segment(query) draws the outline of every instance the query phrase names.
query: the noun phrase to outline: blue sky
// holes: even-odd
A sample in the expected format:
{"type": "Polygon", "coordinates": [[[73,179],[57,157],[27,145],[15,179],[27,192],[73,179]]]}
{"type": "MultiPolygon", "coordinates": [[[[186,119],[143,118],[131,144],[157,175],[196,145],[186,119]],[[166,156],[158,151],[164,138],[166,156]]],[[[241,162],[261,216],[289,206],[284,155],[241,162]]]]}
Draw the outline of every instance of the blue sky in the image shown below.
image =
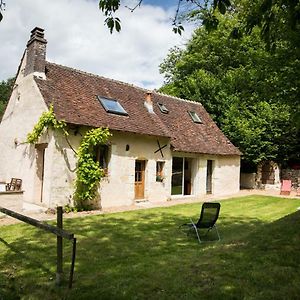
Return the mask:
{"type": "MultiPolygon", "coordinates": [[[[47,48],[47,60],[56,63],[92,73],[134,84],[148,89],[159,88],[163,83],[163,77],[159,72],[159,65],[167,55],[170,48],[177,46],[184,46],[191,34],[192,28],[186,25],[183,36],[175,35],[172,31],[172,19],[174,15],[174,9],[170,9],[178,0],[171,0],[162,1],[154,0],[144,0],[144,4],[133,13],[123,6],[117,13],[122,23],[122,32],[110,34],[108,28],[103,25],[105,17],[98,9],[97,0],[19,0],[7,2],[4,18],[0,24],[0,81],[15,75],[32,29],[37,26],[45,29],[45,36],[48,41],[47,48]]],[[[125,0],[135,4],[136,0],[125,0]]]]}
{"type": "Polygon", "coordinates": [[[177,4],[177,0],[161,0],[163,1],[157,0],[144,0],[143,3],[146,4],[154,5],[163,7],[164,8],[168,8],[174,6],[178,5],[177,4]]]}

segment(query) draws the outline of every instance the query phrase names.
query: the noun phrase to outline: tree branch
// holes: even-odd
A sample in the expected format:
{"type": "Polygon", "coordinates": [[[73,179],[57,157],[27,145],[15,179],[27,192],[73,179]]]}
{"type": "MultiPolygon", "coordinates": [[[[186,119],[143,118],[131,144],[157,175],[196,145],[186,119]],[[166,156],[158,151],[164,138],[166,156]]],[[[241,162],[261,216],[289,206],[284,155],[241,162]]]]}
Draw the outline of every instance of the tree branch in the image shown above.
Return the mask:
{"type": "Polygon", "coordinates": [[[0,0],[0,10],[3,11],[5,10],[6,2],[5,4],[4,0],[0,0]]]}
{"type": "Polygon", "coordinates": [[[131,8],[127,6],[124,6],[131,11],[132,12],[133,12],[138,8],[136,7],[140,7],[143,1],[144,0],[140,0],[136,5],[137,6],[135,6],[132,8],[131,8]]]}

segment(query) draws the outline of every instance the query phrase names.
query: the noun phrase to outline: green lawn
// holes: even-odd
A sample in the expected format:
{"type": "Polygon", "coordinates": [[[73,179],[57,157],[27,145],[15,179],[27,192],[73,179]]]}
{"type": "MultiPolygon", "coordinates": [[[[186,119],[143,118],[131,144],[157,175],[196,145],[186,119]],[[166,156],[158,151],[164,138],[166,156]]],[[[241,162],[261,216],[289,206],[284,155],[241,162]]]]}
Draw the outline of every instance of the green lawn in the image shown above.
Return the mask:
{"type": "MultiPolygon", "coordinates": [[[[300,211],[296,211],[300,204],[300,199],[290,199],[256,196],[249,196],[235,199],[223,200],[218,226],[222,238],[221,242],[203,244],[199,245],[197,239],[185,237],[178,229],[178,225],[188,221],[190,217],[197,221],[201,204],[195,204],[111,214],[65,220],[65,229],[75,233],[78,241],[74,288],[70,291],[65,287],[55,288],[56,237],[25,224],[0,227],[0,299],[162,299],[298,299],[300,294],[300,211]]],[[[71,251],[71,245],[67,240],[64,244],[65,260],[64,270],[67,279],[69,270],[71,251]]]]}

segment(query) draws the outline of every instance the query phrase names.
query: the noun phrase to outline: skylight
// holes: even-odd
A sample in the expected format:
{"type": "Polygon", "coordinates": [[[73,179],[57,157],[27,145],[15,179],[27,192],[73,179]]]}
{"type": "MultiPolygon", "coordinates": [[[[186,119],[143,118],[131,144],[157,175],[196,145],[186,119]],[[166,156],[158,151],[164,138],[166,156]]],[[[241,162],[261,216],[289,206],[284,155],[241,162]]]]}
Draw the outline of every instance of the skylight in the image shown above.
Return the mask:
{"type": "Polygon", "coordinates": [[[104,97],[100,96],[96,96],[98,97],[98,99],[106,111],[106,112],[121,115],[126,115],[127,117],[128,113],[125,110],[117,100],[104,97]]]}
{"type": "Polygon", "coordinates": [[[167,114],[169,113],[169,111],[164,104],[160,103],[157,103],[159,108],[162,113],[167,114]]]}
{"type": "Polygon", "coordinates": [[[188,111],[188,112],[194,123],[200,123],[201,125],[202,121],[201,119],[195,111],[188,111]]]}

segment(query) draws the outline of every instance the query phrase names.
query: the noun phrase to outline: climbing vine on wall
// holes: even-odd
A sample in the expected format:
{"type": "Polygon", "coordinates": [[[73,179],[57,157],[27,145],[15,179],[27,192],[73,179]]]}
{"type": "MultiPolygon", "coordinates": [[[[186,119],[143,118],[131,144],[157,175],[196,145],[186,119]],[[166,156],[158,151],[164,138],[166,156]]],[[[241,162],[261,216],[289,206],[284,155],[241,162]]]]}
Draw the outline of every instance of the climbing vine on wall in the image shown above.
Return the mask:
{"type": "Polygon", "coordinates": [[[49,128],[55,130],[61,130],[65,136],[68,136],[68,132],[66,130],[66,126],[67,126],[65,122],[57,120],[53,110],[53,105],[50,105],[49,109],[47,112],[43,112],[37,123],[34,127],[32,132],[28,133],[26,142],[32,144],[33,144],[37,143],[42,134],[46,131],[45,130],[49,128]]]}
{"type": "Polygon", "coordinates": [[[75,187],[75,191],[74,195],[75,205],[79,210],[87,210],[91,208],[93,200],[96,198],[97,191],[101,178],[104,174],[104,170],[99,167],[99,162],[94,160],[95,148],[97,145],[106,144],[108,140],[111,135],[107,128],[96,128],[88,131],[83,138],[77,153],[77,163],[75,187]]]}
{"type": "Polygon", "coordinates": [[[67,140],[68,143],[77,156],[77,162],[75,186],[74,199],[74,203],[77,210],[87,210],[93,208],[93,201],[97,195],[97,191],[101,178],[104,174],[104,170],[100,168],[99,163],[94,159],[96,146],[106,144],[111,134],[107,128],[97,128],[89,130],[84,136],[80,144],[80,146],[77,152],[73,149],[68,140],[67,124],[63,121],[57,120],[52,106],[51,104],[49,111],[42,113],[37,124],[33,128],[32,132],[28,134],[26,142],[32,144],[37,143],[42,134],[49,128],[55,130],[62,131],[67,140]]]}

